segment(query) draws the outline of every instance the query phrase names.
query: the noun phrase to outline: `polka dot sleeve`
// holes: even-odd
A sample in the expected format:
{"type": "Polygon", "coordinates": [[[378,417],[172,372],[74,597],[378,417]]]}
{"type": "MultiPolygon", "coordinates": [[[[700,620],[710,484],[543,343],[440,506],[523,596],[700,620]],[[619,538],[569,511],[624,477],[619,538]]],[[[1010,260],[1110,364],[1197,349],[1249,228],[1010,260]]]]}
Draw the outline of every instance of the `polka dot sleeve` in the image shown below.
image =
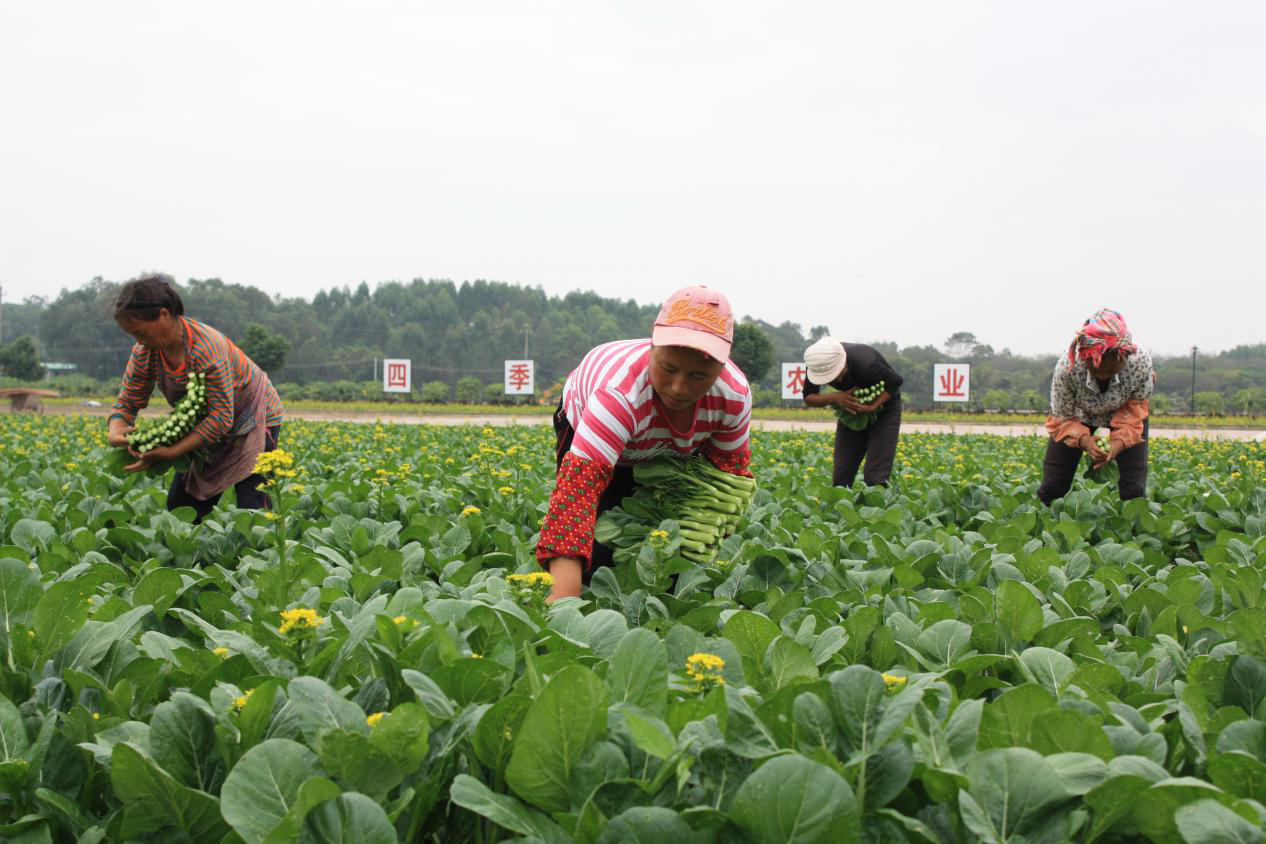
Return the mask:
{"type": "Polygon", "coordinates": [[[551,559],[561,556],[580,559],[587,570],[591,562],[597,506],[601,495],[613,478],[613,468],[569,453],[564,456],[557,474],[556,483],[541,530],[536,552],[538,563],[545,567],[551,559]]]}
{"type": "Polygon", "coordinates": [[[716,468],[727,473],[745,477],[753,477],[750,467],[751,459],[750,446],[746,444],[734,451],[724,451],[714,448],[708,443],[703,447],[703,452],[716,468]]]}

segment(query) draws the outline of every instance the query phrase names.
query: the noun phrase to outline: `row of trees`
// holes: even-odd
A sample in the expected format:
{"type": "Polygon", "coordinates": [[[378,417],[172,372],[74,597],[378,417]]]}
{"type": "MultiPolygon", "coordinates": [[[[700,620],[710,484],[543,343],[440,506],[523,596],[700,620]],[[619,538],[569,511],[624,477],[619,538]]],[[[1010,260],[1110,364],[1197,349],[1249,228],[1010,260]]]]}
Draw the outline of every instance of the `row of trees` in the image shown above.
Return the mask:
{"type": "MultiPolygon", "coordinates": [[[[505,358],[534,358],[540,398],[556,398],[558,386],[587,350],[602,342],[648,335],[657,307],[580,292],[548,297],[541,288],[482,281],[417,280],[323,290],[311,298],[273,297],[252,286],[194,279],[180,287],[188,313],[230,335],[293,396],[365,390],[375,371],[375,361],[385,357],[411,357],[417,399],[428,386],[433,397],[446,385],[450,398],[465,402],[477,383],[485,401],[499,385],[505,358]],[[335,382],[356,387],[332,389],[335,382]]],[[[0,367],[9,377],[38,378],[36,370],[25,366],[35,348],[37,360],[72,363],[80,375],[114,386],[126,361],[130,344],[110,317],[109,306],[119,283],[98,278],[49,300],[37,298],[3,306],[4,339],[23,344],[16,354],[0,350],[0,367]]],[[[942,347],[875,344],[905,379],[903,392],[908,408],[931,408],[933,363],[949,360],[972,363],[973,409],[1045,411],[1056,354],[1024,357],[992,346],[962,331],[947,338],[942,347]]],[[[1196,408],[1204,412],[1266,413],[1266,342],[1199,358],[1196,375],[1196,408]]],[[[779,404],[779,362],[800,360],[806,346],[828,332],[825,326],[810,327],[748,318],[737,328],[733,356],[755,385],[760,404],[779,404]]],[[[1157,410],[1186,410],[1191,402],[1191,359],[1157,357],[1157,410]]]]}

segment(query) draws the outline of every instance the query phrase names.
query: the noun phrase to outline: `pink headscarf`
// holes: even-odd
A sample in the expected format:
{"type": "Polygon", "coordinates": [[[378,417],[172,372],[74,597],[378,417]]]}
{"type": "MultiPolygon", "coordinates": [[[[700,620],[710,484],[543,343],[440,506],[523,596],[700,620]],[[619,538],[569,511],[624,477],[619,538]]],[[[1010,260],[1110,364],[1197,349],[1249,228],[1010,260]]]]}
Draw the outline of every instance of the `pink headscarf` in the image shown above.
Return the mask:
{"type": "Polygon", "coordinates": [[[1075,336],[1069,348],[1069,360],[1075,362],[1079,357],[1088,360],[1096,368],[1101,365],[1102,357],[1105,352],[1114,350],[1123,355],[1130,354],[1138,350],[1127,325],[1120,313],[1104,307],[1087,320],[1075,336]]]}

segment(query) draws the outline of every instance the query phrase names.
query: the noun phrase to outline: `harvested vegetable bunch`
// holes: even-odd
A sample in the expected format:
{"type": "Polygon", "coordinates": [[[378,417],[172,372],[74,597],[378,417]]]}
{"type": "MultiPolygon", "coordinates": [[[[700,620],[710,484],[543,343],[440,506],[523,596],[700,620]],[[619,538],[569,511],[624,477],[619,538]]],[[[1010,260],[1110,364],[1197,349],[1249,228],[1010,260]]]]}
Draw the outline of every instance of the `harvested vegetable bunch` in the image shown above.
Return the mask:
{"type": "Polygon", "coordinates": [[[723,472],[701,455],[685,458],[659,458],[634,465],[633,473],[638,485],[636,491],[599,520],[597,537],[600,542],[622,548],[640,544],[653,536],[662,521],[671,520],[678,522],[681,537],[680,556],[693,562],[707,563],[715,559],[721,540],[734,531],[746,513],[756,489],[756,482],[752,479],[723,472]]]}
{"type": "MultiPolygon", "coordinates": [[[[878,410],[867,413],[855,414],[847,412],[844,408],[837,406],[834,409],[840,423],[852,430],[863,430],[875,422],[878,417],[878,410]]],[[[881,380],[877,383],[868,387],[861,387],[854,390],[853,394],[854,398],[863,404],[868,404],[874,401],[884,392],[885,382],[881,380]]]]}
{"type": "MultiPolygon", "coordinates": [[[[1119,481],[1120,475],[1119,467],[1114,459],[1096,470],[1092,465],[1085,471],[1085,477],[1093,481],[1109,484],[1115,484],[1119,481]]],[[[1095,437],[1096,444],[1103,452],[1108,452],[1111,446],[1110,431],[1105,431],[1095,437]]]]}
{"type": "Polygon", "coordinates": [[[188,434],[207,414],[205,373],[191,373],[188,377],[188,384],[186,393],[169,414],[162,418],[142,425],[127,438],[132,449],[143,454],[156,448],[174,444],[188,434]]]}

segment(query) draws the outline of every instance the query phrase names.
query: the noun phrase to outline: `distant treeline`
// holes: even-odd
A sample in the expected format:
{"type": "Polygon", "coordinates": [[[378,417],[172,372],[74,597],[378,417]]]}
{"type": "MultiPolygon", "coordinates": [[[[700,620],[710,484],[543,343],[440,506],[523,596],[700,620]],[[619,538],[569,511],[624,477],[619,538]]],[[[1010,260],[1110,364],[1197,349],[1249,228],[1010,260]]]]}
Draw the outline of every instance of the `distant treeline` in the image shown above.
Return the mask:
{"type": "MultiPolygon", "coordinates": [[[[188,315],[220,329],[266,363],[284,393],[294,398],[351,399],[378,397],[373,382],[376,358],[411,357],[416,399],[480,401],[497,395],[505,359],[527,355],[536,361],[538,396],[556,397],[560,383],[588,349],[605,341],[648,336],[657,307],[583,292],[551,297],[540,288],[485,281],[416,280],[322,290],[310,299],[274,297],[252,286],[196,279],[180,285],[188,315]]],[[[129,342],[110,317],[108,305],[119,283],[97,278],[50,301],[36,297],[3,306],[1,337],[6,345],[25,335],[34,339],[42,363],[74,364],[74,375],[54,374],[68,392],[111,391],[118,380],[128,356],[129,342]]],[[[908,408],[931,408],[933,363],[952,360],[972,363],[972,409],[1045,411],[1056,350],[1046,356],[1025,356],[994,350],[985,339],[958,332],[942,348],[875,343],[905,379],[903,391],[908,408]]],[[[1266,413],[1266,346],[1263,342],[1197,358],[1195,392],[1197,410],[1206,413],[1266,413]]],[[[755,381],[760,404],[778,404],[779,361],[799,361],[805,347],[827,330],[788,322],[776,325],[748,317],[770,343],[765,354],[755,354],[756,365],[770,363],[755,381]]],[[[1191,357],[1157,357],[1157,412],[1186,411],[1191,399],[1191,357]]]]}

